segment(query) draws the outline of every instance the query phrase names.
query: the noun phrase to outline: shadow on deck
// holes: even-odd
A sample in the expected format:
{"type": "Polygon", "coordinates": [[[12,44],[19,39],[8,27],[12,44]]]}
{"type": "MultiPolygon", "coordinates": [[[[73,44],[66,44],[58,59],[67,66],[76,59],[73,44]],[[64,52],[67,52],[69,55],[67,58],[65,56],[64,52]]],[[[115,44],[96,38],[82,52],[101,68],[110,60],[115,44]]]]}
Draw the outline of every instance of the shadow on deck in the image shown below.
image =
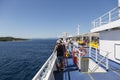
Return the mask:
{"type": "Polygon", "coordinates": [[[70,72],[74,71],[78,71],[77,67],[75,66],[72,60],[72,58],[68,58],[70,59],[66,59],[66,65],[64,69],[64,70],[59,71],[55,71],[53,72],[55,80],[71,80],[70,77],[70,72]]]}
{"type": "Polygon", "coordinates": [[[78,70],[73,61],[72,58],[67,58],[66,61],[66,66],[63,71],[60,72],[56,71],[52,72],[54,73],[54,76],[55,80],[120,80],[120,64],[117,63],[110,60],[109,61],[109,68],[108,72],[103,73],[101,72],[94,73],[82,72],[79,70],[78,70]]]}

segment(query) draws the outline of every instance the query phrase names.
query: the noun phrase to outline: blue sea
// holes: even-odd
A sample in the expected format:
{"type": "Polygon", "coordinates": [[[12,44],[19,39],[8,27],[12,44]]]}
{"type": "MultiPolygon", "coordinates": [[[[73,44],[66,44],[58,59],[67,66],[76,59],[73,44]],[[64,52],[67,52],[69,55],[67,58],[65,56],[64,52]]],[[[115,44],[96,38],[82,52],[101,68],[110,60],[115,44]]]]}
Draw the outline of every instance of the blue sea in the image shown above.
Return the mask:
{"type": "Polygon", "coordinates": [[[53,50],[56,42],[56,39],[31,39],[33,40],[24,41],[8,42],[0,42],[0,80],[31,80],[38,71],[49,57],[52,53],[53,50]]]}

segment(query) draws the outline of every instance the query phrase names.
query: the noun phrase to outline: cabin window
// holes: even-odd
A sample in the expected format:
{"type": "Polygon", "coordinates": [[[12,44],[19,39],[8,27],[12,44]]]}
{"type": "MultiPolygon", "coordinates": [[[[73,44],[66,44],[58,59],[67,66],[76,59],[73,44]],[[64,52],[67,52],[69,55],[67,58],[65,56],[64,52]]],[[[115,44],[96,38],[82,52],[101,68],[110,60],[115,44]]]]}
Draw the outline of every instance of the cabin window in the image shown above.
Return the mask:
{"type": "Polygon", "coordinates": [[[115,55],[115,59],[120,60],[120,44],[115,44],[115,49],[114,47],[115,51],[114,49],[115,53],[114,51],[115,55]]]}

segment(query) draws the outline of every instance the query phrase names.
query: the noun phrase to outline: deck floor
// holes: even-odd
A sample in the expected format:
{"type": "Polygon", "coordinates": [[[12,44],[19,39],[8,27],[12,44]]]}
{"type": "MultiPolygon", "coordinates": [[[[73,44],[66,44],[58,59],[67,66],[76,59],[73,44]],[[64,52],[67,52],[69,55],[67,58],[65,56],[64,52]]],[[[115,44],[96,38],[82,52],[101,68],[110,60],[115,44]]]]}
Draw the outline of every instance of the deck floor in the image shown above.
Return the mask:
{"type": "Polygon", "coordinates": [[[66,66],[63,71],[59,72],[58,71],[54,71],[54,74],[55,80],[120,80],[120,65],[111,61],[109,61],[109,66],[110,68],[108,72],[104,73],[98,73],[100,72],[96,73],[84,73],[78,70],[74,63],[73,62],[72,58],[68,58],[66,61],[66,66]]]}

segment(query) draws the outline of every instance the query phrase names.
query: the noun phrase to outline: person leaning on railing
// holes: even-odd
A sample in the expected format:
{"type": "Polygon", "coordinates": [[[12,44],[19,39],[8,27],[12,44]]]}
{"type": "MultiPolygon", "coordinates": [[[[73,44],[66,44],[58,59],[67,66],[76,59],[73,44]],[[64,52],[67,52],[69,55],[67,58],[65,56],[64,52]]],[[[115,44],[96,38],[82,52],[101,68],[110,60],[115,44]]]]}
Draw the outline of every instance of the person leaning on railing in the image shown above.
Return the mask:
{"type": "Polygon", "coordinates": [[[61,40],[57,40],[56,45],[54,51],[55,52],[57,52],[57,56],[56,65],[58,71],[62,70],[64,65],[64,54],[65,52],[63,44],[61,40]]]}

